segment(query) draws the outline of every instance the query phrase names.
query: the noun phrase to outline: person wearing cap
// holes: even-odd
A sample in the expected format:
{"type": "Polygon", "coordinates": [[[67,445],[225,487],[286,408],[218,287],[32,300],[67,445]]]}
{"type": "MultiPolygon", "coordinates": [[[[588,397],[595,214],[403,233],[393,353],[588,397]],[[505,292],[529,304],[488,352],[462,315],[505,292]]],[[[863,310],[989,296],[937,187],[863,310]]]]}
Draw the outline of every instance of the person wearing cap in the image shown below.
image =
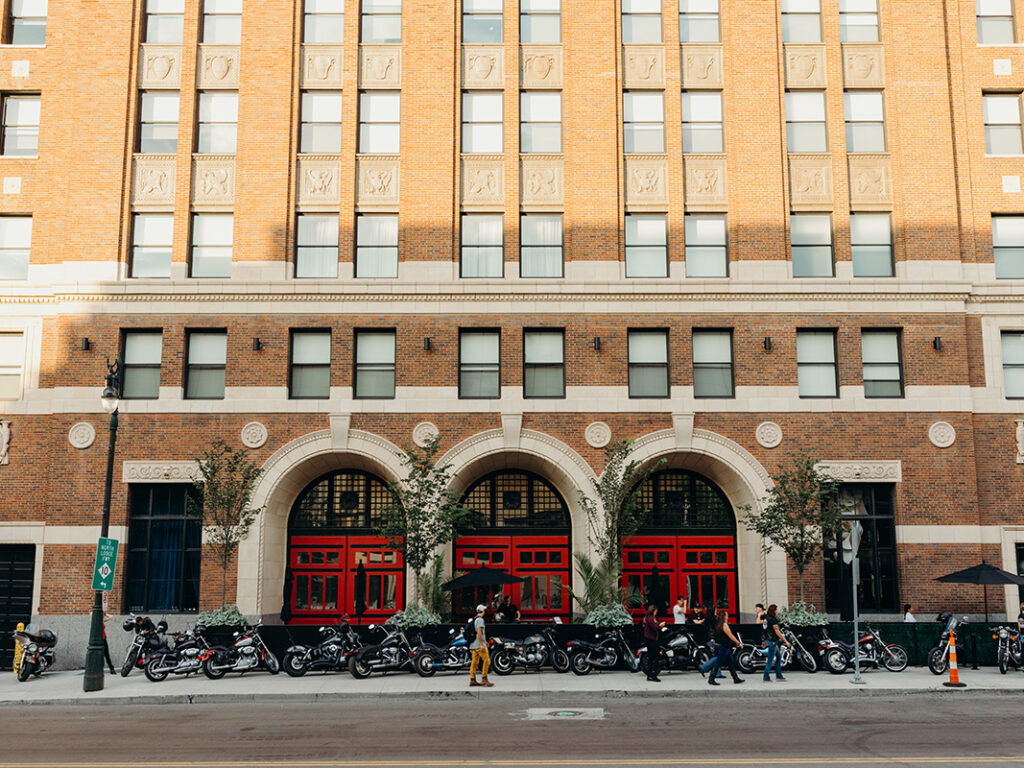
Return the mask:
{"type": "Polygon", "coordinates": [[[476,608],[476,617],[474,621],[475,637],[470,646],[472,653],[470,671],[470,686],[478,686],[493,687],[493,683],[489,682],[488,675],[490,661],[485,628],[485,621],[484,617],[487,607],[483,604],[479,604],[476,608]],[[477,666],[482,662],[482,681],[477,681],[476,674],[477,666]]]}

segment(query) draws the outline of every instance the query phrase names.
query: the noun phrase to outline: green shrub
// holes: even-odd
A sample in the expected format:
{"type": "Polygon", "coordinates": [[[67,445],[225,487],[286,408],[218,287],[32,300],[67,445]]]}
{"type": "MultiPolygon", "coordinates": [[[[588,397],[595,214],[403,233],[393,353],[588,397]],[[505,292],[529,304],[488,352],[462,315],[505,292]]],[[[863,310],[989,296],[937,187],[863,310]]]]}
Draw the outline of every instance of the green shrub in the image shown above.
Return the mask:
{"type": "Polygon", "coordinates": [[[778,616],[780,621],[796,627],[810,627],[823,626],[829,623],[827,614],[818,612],[813,604],[807,604],[801,601],[797,601],[788,608],[779,609],[778,616]]]}
{"type": "Polygon", "coordinates": [[[248,623],[244,615],[242,615],[236,606],[228,606],[217,609],[200,612],[196,617],[195,623],[207,626],[247,626],[248,623]]]}
{"type": "Polygon", "coordinates": [[[584,623],[590,625],[597,627],[620,627],[624,625],[632,624],[632,617],[621,604],[615,603],[596,606],[592,609],[586,617],[584,623]]]}
{"type": "Polygon", "coordinates": [[[413,604],[397,612],[387,620],[387,624],[403,629],[416,628],[420,628],[441,623],[441,617],[437,614],[417,604],[413,604]]]}

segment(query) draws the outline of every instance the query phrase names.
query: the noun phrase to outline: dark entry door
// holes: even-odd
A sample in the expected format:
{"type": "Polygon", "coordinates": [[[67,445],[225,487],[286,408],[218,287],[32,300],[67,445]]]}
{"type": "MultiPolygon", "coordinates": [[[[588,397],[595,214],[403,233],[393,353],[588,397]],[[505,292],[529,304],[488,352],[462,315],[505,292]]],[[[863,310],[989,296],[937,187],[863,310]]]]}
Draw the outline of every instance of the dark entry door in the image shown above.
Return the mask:
{"type": "Polygon", "coordinates": [[[31,619],[35,550],[35,545],[0,545],[0,639],[0,670],[11,670],[13,662],[13,645],[10,641],[11,633],[19,622],[28,623],[31,619]]]}

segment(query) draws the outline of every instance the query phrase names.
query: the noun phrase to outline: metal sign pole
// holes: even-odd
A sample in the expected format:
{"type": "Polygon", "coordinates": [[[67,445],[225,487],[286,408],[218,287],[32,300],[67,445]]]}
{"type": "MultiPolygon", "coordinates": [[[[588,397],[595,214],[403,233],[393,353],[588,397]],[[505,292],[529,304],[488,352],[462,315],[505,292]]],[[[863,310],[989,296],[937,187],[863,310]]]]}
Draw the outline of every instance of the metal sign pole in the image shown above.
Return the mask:
{"type": "Polygon", "coordinates": [[[862,678],[859,658],[860,654],[859,645],[859,606],[858,591],[860,578],[858,553],[861,529],[859,523],[854,520],[850,532],[850,540],[852,560],[853,604],[853,644],[854,666],[855,673],[852,684],[862,685],[866,682],[862,678]]]}

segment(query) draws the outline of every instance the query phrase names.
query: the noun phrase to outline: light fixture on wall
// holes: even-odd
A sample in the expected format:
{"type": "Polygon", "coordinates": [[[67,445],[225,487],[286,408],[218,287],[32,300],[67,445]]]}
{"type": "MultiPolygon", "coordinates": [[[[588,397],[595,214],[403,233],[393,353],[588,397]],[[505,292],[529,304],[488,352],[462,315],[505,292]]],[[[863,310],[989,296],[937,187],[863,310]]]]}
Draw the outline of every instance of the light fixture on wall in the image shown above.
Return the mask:
{"type": "Polygon", "coordinates": [[[424,337],[423,344],[423,349],[426,351],[430,351],[432,347],[431,344],[431,337],[424,337]]]}
{"type": "Polygon", "coordinates": [[[770,352],[772,348],[772,341],[770,337],[766,336],[763,340],[763,347],[766,352],[770,352]]]}
{"type": "Polygon", "coordinates": [[[942,340],[940,336],[935,336],[932,343],[933,348],[937,351],[942,351],[942,340]]]}
{"type": "Polygon", "coordinates": [[[261,351],[264,347],[264,346],[259,337],[253,337],[252,342],[252,351],[261,351]]]}
{"type": "Polygon", "coordinates": [[[593,347],[595,351],[601,351],[601,337],[594,337],[593,342],[593,347]]]}
{"type": "Polygon", "coordinates": [[[91,348],[91,342],[88,337],[84,337],[81,339],[81,343],[80,347],[82,351],[89,351],[91,348]]]}

